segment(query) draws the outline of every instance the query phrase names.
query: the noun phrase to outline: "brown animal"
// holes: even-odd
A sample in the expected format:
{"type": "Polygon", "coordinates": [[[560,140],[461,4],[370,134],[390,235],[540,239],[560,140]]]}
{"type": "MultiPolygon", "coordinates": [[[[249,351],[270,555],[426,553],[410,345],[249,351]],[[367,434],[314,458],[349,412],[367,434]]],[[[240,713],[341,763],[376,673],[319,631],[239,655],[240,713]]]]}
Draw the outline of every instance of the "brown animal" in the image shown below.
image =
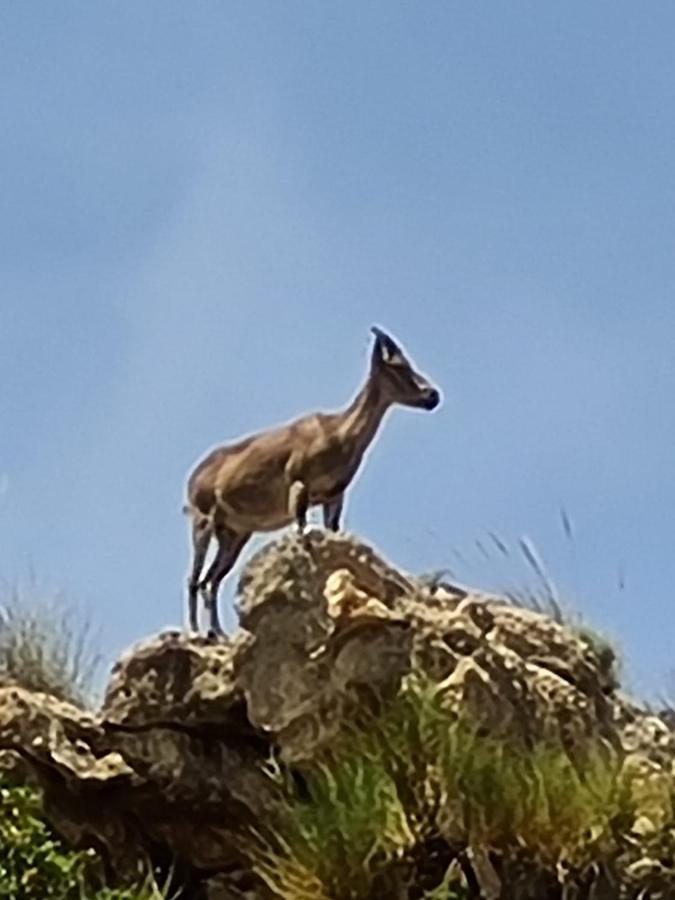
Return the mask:
{"type": "Polygon", "coordinates": [[[252,533],[278,529],[295,521],[300,532],[304,531],[308,507],[322,505],[325,527],[338,531],[345,493],[374,437],[386,411],[395,404],[432,410],[440,404],[440,392],[414,369],[394,340],[379,329],[372,328],[375,338],[369,374],[361,390],[346,409],[336,413],[307,415],[290,423],[215,449],[200,462],[189,477],[185,510],[191,516],[193,553],[192,567],[188,582],[189,622],[191,630],[197,631],[197,601],[199,591],[203,591],[212,631],[221,633],[217,607],[218,590],[252,533]],[[204,578],[200,577],[210,543],[215,536],[218,551],[204,578]]]}

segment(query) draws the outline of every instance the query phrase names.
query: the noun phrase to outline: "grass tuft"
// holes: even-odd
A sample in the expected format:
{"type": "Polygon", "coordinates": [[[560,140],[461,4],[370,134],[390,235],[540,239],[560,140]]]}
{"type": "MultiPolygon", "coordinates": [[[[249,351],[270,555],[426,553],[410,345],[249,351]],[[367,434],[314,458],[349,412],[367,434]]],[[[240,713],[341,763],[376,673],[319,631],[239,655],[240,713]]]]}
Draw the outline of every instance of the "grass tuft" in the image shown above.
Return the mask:
{"type": "Polygon", "coordinates": [[[58,698],[81,705],[92,702],[94,679],[101,660],[89,620],[60,593],[45,591],[32,577],[26,585],[0,583],[0,683],[14,683],[26,688],[52,694],[58,698]]]}
{"type": "MultiPolygon", "coordinates": [[[[389,875],[425,866],[419,847],[442,846],[439,861],[447,872],[468,848],[480,848],[498,855],[503,871],[525,854],[536,868],[555,871],[560,867],[577,874],[615,851],[617,823],[631,818],[630,795],[622,786],[618,764],[603,747],[587,753],[581,770],[559,746],[544,743],[528,748],[481,732],[445,708],[437,686],[417,676],[410,677],[397,699],[379,714],[350,727],[316,764],[292,776],[279,765],[274,773],[287,798],[285,811],[264,837],[259,836],[251,853],[254,868],[276,896],[289,900],[359,900],[376,896],[389,875]]],[[[465,897],[460,883],[443,893],[443,874],[426,889],[428,897],[465,897]]]]}

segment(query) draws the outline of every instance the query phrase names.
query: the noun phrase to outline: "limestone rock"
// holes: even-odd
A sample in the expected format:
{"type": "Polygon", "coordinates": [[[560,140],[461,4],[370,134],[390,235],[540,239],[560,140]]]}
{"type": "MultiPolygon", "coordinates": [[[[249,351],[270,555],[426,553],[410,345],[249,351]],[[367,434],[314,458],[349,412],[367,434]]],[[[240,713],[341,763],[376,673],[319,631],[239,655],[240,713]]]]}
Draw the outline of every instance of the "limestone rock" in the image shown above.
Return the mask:
{"type": "MultiPolygon", "coordinates": [[[[48,813],[61,833],[75,844],[96,846],[119,877],[133,878],[146,857],[176,857],[198,897],[264,899],[270,894],[249,872],[241,838],[272,817],[281,797],[278,780],[273,776],[275,758],[299,770],[325,749],[363,707],[375,709],[395,693],[412,670],[426,672],[446,707],[480,723],[483,729],[524,742],[555,739],[574,757],[600,742],[624,761],[626,780],[641,805],[634,824],[635,848],[626,850],[625,872],[654,872],[644,846],[671,811],[662,796],[675,756],[675,735],[661,718],[645,713],[616,694],[610,658],[579,633],[535,611],[515,607],[505,599],[459,587],[421,581],[396,570],[372,548],[353,536],[313,531],[301,538],[290,533],[254,554],[241,576],[237,604],[242,629],[231,639],[214,640],[170,631],[138,643],[114,665],[101,709],[93,713],[14,685],[0,686],[0,750],[18,755],[44,789],[48,813]]],[[[484,854],[482,877],[489,880],[489,858],[484,854]]],[[[652,877],[665,883],[662,869],[652,877]]]]}

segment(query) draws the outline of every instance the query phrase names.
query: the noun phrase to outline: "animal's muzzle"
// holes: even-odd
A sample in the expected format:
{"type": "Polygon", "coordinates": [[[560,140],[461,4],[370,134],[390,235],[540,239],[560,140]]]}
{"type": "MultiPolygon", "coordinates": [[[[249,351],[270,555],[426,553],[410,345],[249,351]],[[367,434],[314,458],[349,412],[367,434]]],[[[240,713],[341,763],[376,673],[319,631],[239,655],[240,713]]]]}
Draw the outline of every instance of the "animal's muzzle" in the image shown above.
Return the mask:
{"type": "Polygon", "coordinates": [[[441,400],[441,396],[439,391],[435,389],[431,389],[426,392],[422,399],[421,406],[427,410],[433,410],[438,406],[441,400]]]}

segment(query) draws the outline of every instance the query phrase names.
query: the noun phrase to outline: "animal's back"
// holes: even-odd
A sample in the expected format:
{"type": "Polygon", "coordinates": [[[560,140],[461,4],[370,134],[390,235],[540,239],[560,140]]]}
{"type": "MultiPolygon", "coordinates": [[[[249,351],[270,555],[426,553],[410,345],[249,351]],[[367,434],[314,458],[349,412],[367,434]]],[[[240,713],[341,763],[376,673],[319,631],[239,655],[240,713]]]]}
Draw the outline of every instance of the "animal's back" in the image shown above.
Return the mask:
{"type": "Polygon", "coordinates": [[[187,485],[188,505],[207,515],[214,507],[216,485],[233,498],[254,497],[257,491],[264,504],[262,487],[265,483],[271,487],[283,479],[285,468],[291,453],[311,444],[322,427],[325,416],[314,413],[302,417],[290,423],[248,436],[229,444],[216,447],[199,462],[189,477],[187,485]]]}

